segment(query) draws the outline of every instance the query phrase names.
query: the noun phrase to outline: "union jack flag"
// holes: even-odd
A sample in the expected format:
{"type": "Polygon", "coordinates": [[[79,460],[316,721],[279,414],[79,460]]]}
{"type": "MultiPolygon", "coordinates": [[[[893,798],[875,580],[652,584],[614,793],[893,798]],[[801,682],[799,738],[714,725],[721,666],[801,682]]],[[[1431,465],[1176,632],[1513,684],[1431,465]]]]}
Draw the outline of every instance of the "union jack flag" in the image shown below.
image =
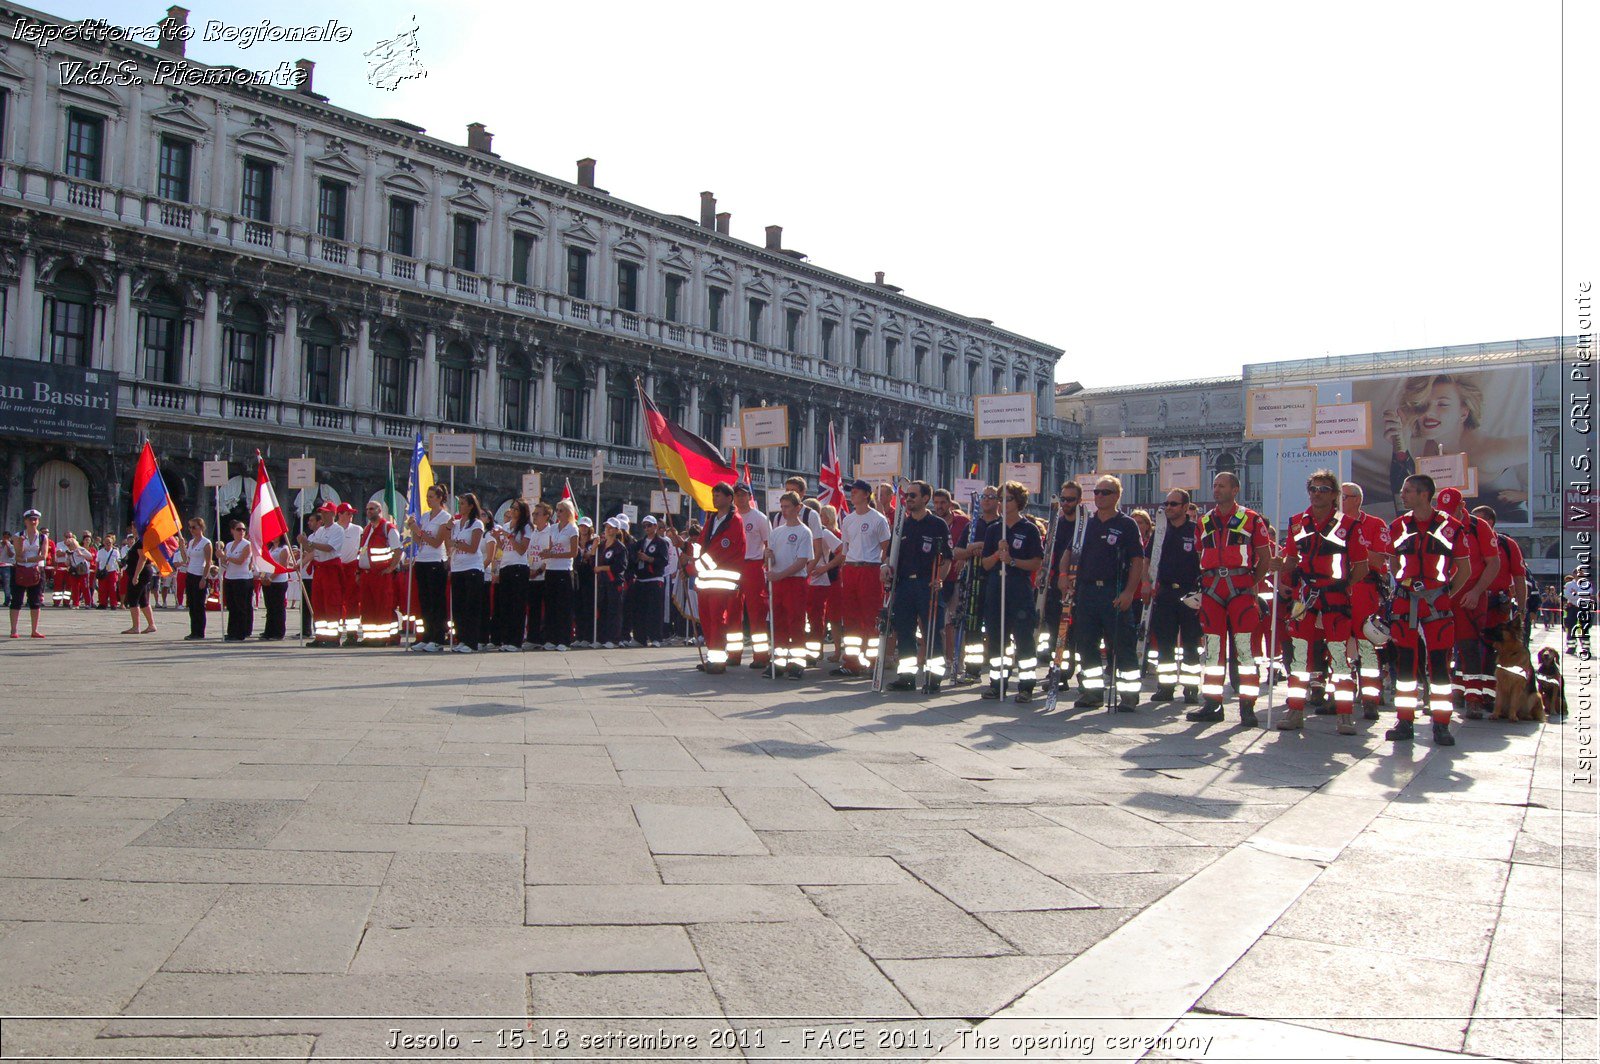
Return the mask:
{"type": "Polygon", "coordinates": [[[843,489],[843,470],[837,454],[833,425],[830,420],[828,432],[828,444],[827,453],[818,475],[820,502],[843,510],[848,505],[848,498],[843,489]]]}

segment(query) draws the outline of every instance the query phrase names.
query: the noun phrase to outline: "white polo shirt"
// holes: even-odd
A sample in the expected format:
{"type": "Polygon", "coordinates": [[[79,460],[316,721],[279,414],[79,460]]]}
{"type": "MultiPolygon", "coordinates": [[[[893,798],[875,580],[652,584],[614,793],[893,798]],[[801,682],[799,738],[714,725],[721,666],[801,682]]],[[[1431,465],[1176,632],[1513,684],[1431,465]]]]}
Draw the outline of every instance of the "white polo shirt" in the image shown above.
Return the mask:
{"type": "MultiPolygon", "coordinates": [[[[823,547],[823,560],[827,560],[842,542],[841,537],[824,527],[813,535],[813,544],[821,543],[823,547]]],[[[813,575],[809,581],[810,586],[827,587],[832,585],[834,573],[830,571],[813,575]]]]}
{"type": "Polygon", "coordinates": [[[749,512],[740,514],[745,532],[745,548],[744,561],[759,560],[763,558],[772,532],[772,524],[764,513],[752,508],[749,512]]]}
{"type": "MultiPolygon", "coordinates": [[[[450,524],[453,516],[442,507],[435,515],[424,511],[417,520],[418,527],[429,536],[436,536],[450,524]]],[[[442,540],[437,546],[421,541],[419,536],[419,546],[415,561],[424,563],[445,561],[445,549],[442,540]]]]}
{"type": "Polygon", "coordinates": [[[341,526],[336,524],[342,535],[338,556],[340,561],[347,564],[355,564],[358,560],[363,529],[352,521],[348,526],[341,526]]]}
{"type": "Polygon", "coordinates": [[[890,538],[891,530],[886,517],[876,510],[869,508],[865,514],[858,514],[852,511],[842,518],[840,525],[846,551],[846,562],[864,562],[881,563],[884,557],[881,545],[890,538]]]}
{"type": "MultiPolygon", "coordinates": [[[[773,554],[772,573],[775,578],[799,560],[811,561],[812,555],[812,532],[802,524],[781,524],[771,530],[771,547],[773,554]]],[[[806,570],[802,569],[791,576],[804,578],[806,570]]]]}

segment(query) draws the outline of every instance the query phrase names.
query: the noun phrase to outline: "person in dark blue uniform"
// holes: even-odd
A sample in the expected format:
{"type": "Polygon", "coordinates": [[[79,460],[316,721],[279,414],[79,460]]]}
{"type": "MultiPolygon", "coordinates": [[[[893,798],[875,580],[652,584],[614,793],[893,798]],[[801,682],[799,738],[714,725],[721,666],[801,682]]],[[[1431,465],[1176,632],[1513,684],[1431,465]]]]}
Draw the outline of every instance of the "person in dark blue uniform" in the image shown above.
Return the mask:
{"type": "MultiPolygon", "coordinates": [[[[1061,485],[1058,495],[1058,505],[1055,516],[1056,524],[1049,573],[1053,574],[1045,599],[1042,634],[1039,642],[1042,657],[1051,658],[1056,648],[1056,639],[1059,632],[1063,601],[1062,589],[1066,586],[1067,570],[1071,563],[1067,556],[1073,541],[1079,509],[1082,499],[1082,489],[1076,480],[1068,480],[1061,485]]],[[[1075,668],[1069,619],[1069,629],[1063,641],[1062,681],[1070,680],[1075,668]]]]}
{"type": "Polygon", "coordinates": [[[1016,703],[1031,702],[1038,666],[1036,638],[1037,617],[1031,577],[1044,563],[1043,544],[1037,524],[1023,513],[1029,494],[1024,485],[1010,480],[1001,487],[1004,509],[1001,521],[986,528],[981,566],[987,572],[984,593],[985,625],[985,648],[990,667],[990,683],[981,696],[986,699],[999,699],[1002,679],[1013,662],[1001,633],[1016,646],[1015,669],[1018,681],[1016,703]],[[1002,617],[1002,587],[1004,606],[1002,617]]]}
{"type": "Polygon", "coordinates": [[[1078,656],[1083,693],[1076,703],[1077,708],[1094,708],[1104,705],[1103,691],[1109,666],[1115,677],[1119,711],[1130,712],[1140,703],[1140,664],[1137,658],[1137,633],[1132,608],[1143,580],[1144,556],[1137,523],[1116,509],[1121,495],[1121,482],[1115,476],[1102,476],[1094,488],[1095,513],[1088,518],[1076,575],[1073,620],[1075,650],[1078,656]],[[1103,639],[1110,653],[1109,665],[1103,667],[1100,650],[1103,639]]]}
{"type": "Polygon", "coordinates": [[[1198,523],[1189,518],[1190,493],[1180,488],[1167,493],[1163,508],[1166,526],[1163,534],[1159,525],[1145,556],[1152,559],[1156,539],[1164,536],[1158,571],[1147,574],[1144,590],[1151,611],[1149,633],[1157,648],[1157,688],[1154,701],[1171,701],[1181,681],[1186,704],[1198,704],[1203,661],[1203,640],[1198,611],[1183,604],[1183,597],[1199,589],[1199,543],[1197,539],[1198,523]],[[1180,669],[1175,656],[1181,646],[1184,661],[1180,669]]]}
{"type": "MultiPolygon", "coordinates": [[[[981,570],[969,573],[969,589],[952,608],[951,625],[962,629],[962,660],[951,664],[956,667],[955,684],[960,685],[975,683],[984,670],[985,650],[981,637],[982,618],[986,615],[983,604],[984,574],[981,570]]],[[[984,551],[990,528],[1001,524],[999,488],[987,485],[982,492],[964,534],[962,544],[954,550],[954,571],[959,573],[964,566],[976,566],[984,551]]]]}
{"type": "Polygon", "coordinates": [[[659,534],[659,523],[653,515],[646,515],[641,522],[645,537],[635,544],[630,561],[631,584],[628,590],[628,600],[632,638],[631,642],[646,646],[658,646],[661,640],[665,597],[665,577],[670,558],[668,539],[659,534]]]}
{"type": "Polygon", "coordinates": [[[896,679],[889,685],[892,690],[910,690],[915,687],[917,667],[917,632],[920,623],[927,643],[928,693],[938,693],[946,668],[940,636],[942,628],[939,617],[929,625],[931,603],[946,574],[952,552],[948,523],[928,511],[932,488],[923,480],[910,482],[900,504],[907,508],[901,522],[899,551],[892,571],[885,565],[885,578],[895,581],[891,619],[896,635],[898,652],[896,679]]]}

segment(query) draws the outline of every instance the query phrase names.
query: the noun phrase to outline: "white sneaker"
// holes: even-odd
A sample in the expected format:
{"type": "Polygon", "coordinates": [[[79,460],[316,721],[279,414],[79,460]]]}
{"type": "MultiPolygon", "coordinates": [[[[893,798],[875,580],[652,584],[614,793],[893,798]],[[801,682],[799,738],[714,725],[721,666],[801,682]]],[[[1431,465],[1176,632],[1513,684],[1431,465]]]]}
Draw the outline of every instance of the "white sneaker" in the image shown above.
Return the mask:
{"type": "Polygon", "coordinates": [[[499,645],[498,650],[501,652],[515,652],[519,649],[517,646],[509,644],[499,645]]]}
{"type": "Polygon", "coordinates": [[[441,652],[441,645],[431,642],[419,644],[423,652],[428,653],[436,653],[441,652]]]}
{"type": "MultiPolygon", "coordinates": [[[[557,648],[555,644],[547,642],[542,645],[542,649],[546,651],[555,651],[557,648]]],[[[559,649],[566,650],[564,646],[559,649]]]]}
{"type": "Polygon", "coordinates": [[[470,654],[475,652],[473,648],[465,644],[459,644],[453,649],[457,653],[470,654]]]}
{"type": "Polygon", "coordinates": [[[568,652],[570,648],[564,644],[559,644],[554,649],[558,652],[568,652]]]}
{"type": "Polygon", "coordinates": [[[532,651],[541,649],[540,645],[530,641],[522,643],[520,649],[523,651],[532,651]]]}
{"type": "MultiPolygon", "coordinates": [[[[641,645],[633,639],[628,639],[623,641],[618,645],[624,648],[635,648],[641,645]]],[[[610,648],[610,643],[606,645],[610,648]]]]}
{"type": "Polygon", "coordinates": [[[617,644],[609,641],[602,644],[603,648],[608,650],[617,649],[617,644]]]}

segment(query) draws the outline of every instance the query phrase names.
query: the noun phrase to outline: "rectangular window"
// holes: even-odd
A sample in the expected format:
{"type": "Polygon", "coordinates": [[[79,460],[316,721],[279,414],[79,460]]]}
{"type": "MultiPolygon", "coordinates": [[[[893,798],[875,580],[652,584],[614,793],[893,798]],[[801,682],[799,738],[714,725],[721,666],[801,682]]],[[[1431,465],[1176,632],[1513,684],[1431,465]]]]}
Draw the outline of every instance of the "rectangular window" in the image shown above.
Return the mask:
{"type": "Polygon", "coordinates": [[[453,423],[466,423],[469,418],[470,394],[470,370],[464,365],[445,364],[441,368],[442,416],[445,421],[453,423]]]}
{"type": "Polygon", "coordinates": [[[617,271],[618,296],[617,301],[619,308],[628,311],[638,311],[638,287],[639,267],[632,263],[623,262],[618,264],[617,271]]]}
{"type": "Polygon", "coordinates": [[[855,332],[854,353],[854,366],[858,369],[865,369],[866,348],[870,333],[867,329],[857,328],[855,332]]]}
{"type": "Polygon", "coordinates": [[[416,203],[399,197],[391,197],[389,209],[389,229],[388,250],[392,254],[408,257],[414,257],[414,244],[416,203]]]}
{"type": "Polygon", "coordinates": [[[567,251],[567,295],[575,299],[588,299],[587,280],[589,253],[581,248],[569,247],[567,251]]]}
{"type": "Polygon", "coordinates": [[[612,443],[621,446],[632,446],[634,421],[632,395],[627,393],[613,393],[608,396],[608,409],[610,434],[609,438],[612,443]]]}
{"type": "Polygon", "coordinates": [[[565,386],[558,388],[557,404],[558,426],[561,436],[566,439],[573,440],[582,439],[584,406],[581,388],[565,386]]]}
{"type": "Polygon", "coordinates": [[[229,382],[231,390],[236,393],[252,395],[264,395],[265,373],[265,358],[262,334],[245,330],[233,330],[229,382]]]}
{"type": "Polygon", "coordinates": [[[760,343],[762,339],[761,332],[762,317],[766,304],[760,300],[751,298],[748,302],[748,340],[753,343],[760,343]]]}
{"type": "Polygon", "coordinates": [[[673,275],[667,275],[665,279],[665,319],[670,322],[678,322],[682,321],[681,312],[681,306],[682,292],[685,282],[683,278],[673,275]]]}
{"type": "Polygon", "coordinates": [[[520,432],[527,431],[527,417],[529,405],[529,381],[523,377],[510,376],[502,378],[502,417],[503,425],[507,430],[520,432]]]}
{"type": "Polygon", "coordinates": [[[792,353],[798,352],[799,342],[799,331],[803,315],[801,310],[790,308],[786,310],[785,333],[785,348],[792,353]]]}
{"type": "Polygon", "coordinates": [[[335,387],[336,379],[333,346],[323,343],[306,343],[307,397],[309,402],[322,405],[336,405],[339,400],[335,387]]]}
{"type": "Polygon", "coordinates": [[[57,364],[82,367],[90,365],[90,325],[93,307],[87,303],[63,299],[52,299],[50,303],[50,361],[57,364]]]}
{"type": "Polygon", "coordinates": [[[833,321],[824,319],[821,323],[821,356],[824,361],[833,361],[833,342],[836,325],[833,321]]]}
{"type": "Polygon", "coordinates": [[[67,139],[64,169],[68,176],[90,181],[102,181],[102,161],[104,145],[104,121],[102,117],[70,108],[68,112],[67,139]]]}
{"type": "Polygon", "coordinates": [[[898,353],[899,341],[894,339],[885,339],[884,347],[885,355],[885,366],[884,371],[887,376],[892,377],[898,376],[898,353]]]}
{"type": "Polygon", "coordinates": [[[512,251],[512,282],[524,286],[531,284],[531,262],[534,245],[534,240],[531,234],[517,232],[513,234],[512,251]]]}
{"type": "Polygon", "coordinates": [[[914,353],[913,380],[919,383],[926,383],[925,374],[927,364],[928,348],[921,346],[915,346],[914,353]]]}
{"type": "Polygon", "coordinates": [[[242,167],[241,213],[247,218],[262,223],[270,223],[272,208],[272,181],[273,171],[270,165],[262,161],[246,159],[242,167]]]}
{"type": "Polygon", "coordinates": [[[144,379],[159,383],[178,384],[180,322],[175,319],[146,313],[143,317],[142,335],[144,379]]]}
{"type": "Polygon", "coordinates": [[[475,272],[477,268],[477,241],[479,222],[473,218],[456,215],[453,224],[453,265],[455,269],[467,272],[475,272]]]}
{"type": "Polygon", "coordinates": [[[190,188],[193,146],[190,142],[172,137],[161,136],[159,147],[158,197],[174,202],[185,203],[190,202],[190,188]]]}
{"type": "Polygon", "coordinates": [[[346,223],[348,186],[342,183],[326,180],[319,182],[318,215],[318,235],[328,239],[342,241],[346,239],[346,223]]]}
{"type": "Polygon", "coordinates": [[[721,332],[723,323],[723,307],[727,292],[717,287],[711,287],[709,291],[708,306],[708,330],[715,332],[721,332]]]}
{"type": "Polygon", "coordinates": [[[407,372],[407,359],[390,355],[376,358],[377,402],[379,411],[384,414],[401,415],[406,414],[409,395],[407,372]]]}

